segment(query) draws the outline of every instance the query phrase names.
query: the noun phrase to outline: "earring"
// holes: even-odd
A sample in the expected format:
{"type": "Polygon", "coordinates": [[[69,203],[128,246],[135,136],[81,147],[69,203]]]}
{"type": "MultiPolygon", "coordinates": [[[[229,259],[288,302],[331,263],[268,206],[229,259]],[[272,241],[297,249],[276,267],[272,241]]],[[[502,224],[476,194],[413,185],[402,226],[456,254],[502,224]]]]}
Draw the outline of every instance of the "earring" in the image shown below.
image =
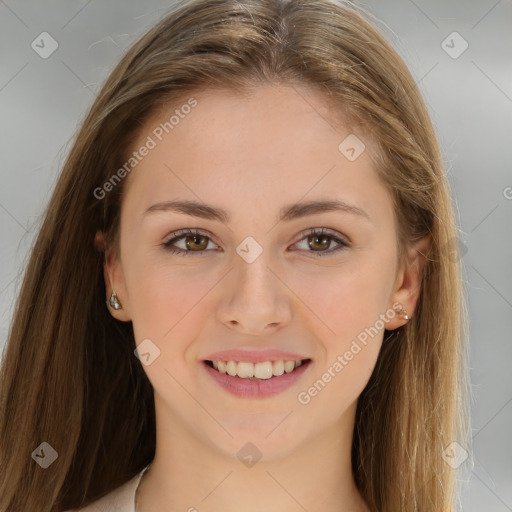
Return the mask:
{"type": "Polygon", "coordinates": [[[406,310],[401,307],[400,308],[397,312],[397,314],[403,316],[403,317],[405,320],[409,320],[410,319],[408,315],[406,310]]]}
{"type": "Polygon", "coordinates": [[[112,292],[110,297],[106,302],[107,306],[110,306],[112,309],[117,310],[121,309],[122,307],[119,301],[118,300],[117,295],[114,289],[112,289],[112,292]]]}

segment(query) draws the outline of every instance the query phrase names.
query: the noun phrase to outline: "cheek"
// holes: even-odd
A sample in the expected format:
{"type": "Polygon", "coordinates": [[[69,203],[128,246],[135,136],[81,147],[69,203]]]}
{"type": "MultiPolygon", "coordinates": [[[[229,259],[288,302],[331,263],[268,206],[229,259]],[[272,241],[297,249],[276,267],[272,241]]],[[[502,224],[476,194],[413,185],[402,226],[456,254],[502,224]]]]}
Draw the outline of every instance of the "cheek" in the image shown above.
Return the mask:
{"type": "Polygon", "coordinates": [[[352,258],[335,270],[331,268],[324,275],[306,276],[301,278],[301,296],[306,298],[305,302],[315,314],[313,322],[324,327],[315,331],[321,340],[324,355],[320,358],[318,367],[310,382],[311,387],[305,390],[304,400],[312,399],[319,411],[331,410],[334,418],[356,400],[366,385],[374,369],[382,343],[389,298],[392,290],[396,257],[393,247],[381,246],[379,250],[361,252],[357,257],[352,258]]]}
{"type": "Polygon", "coordinates": [[[173,267],[141,257],[127,261],[126,282],[127,291],[130,298],[130,308],[135,336],[137,344],[141,339],[149,338],[155,342],[163,352],[171,350],[175,353],[184,349],[180,344],[194,338],[194,329],[199,330],[200,322],[194,321],[201,312],[205,303],[200,300],[214,284],[209,282],[208,276],[204,276],[200,279],[194,277],[183,267],[173,267]]]}
{"type": "Polygon", "coordinates": [[[159,355],[148,365],[144,366],[144,370],[150,380],[155,391],[165,397],[165,400],[179,405],[180,410],[193,405],[180,383],[190,382],[191,374],[199,371],[199,367],[193,364],[197,359],[197,349],[194,343],[200,336],[205,319],[210,316],[205,309],[208,302],[205,296],[215,285],[215,280],[205,276],[200,280],[193,277],[181,267],[170,269],[157,264],[141,263],[137,268],[137,274],[133,274],[133,279],[128,284],[134,334],[137,346],[148,339],[155,345],[148,345],[159,355]]]}
{"type": "Polygon", "coordinates": [[[341,350],[333,353],[333,357],[328,360],[324,368],[318,371],[298,394],[297,399],[307,417],[316,422],[318,418],[322,417],[325,423],[332,423],[337,421],[359,397],[366,386],[373,371],[378,355],[382,339],[375,339],[365,347],[361,345],[357,350],[353,349],[348,351],[351,355],[349,360],[345,351],[341,350]]]}
{"type": "Polygon", "coordinates": [[[296,285],[294,289],[300,290],[299,296],[323,326],[326,334],[326,339],[332,339],[335,347],[339,348],[339,343],[353,338],[364,329],[373,325],[387,309],[393,283],[395,258],[392,251],[388,252],[367,251],[344,261],[336,268],[327,268],[314,275],[303,273],[296,278],[296,285]]]}
{"type": "Polygon", "coordinates": [[[357,268],[332,274],[321,287],[318,280],[314,283],[304,283],[304,290],[312,290],[307,296],[307,303],[315,313],[315,322],[319,325],[328,326],[329,330],[322,328],[315,331],[319,338],[323,353],[318,359],[318,365],[298,397],[299,403],[303,405],[312,417],[323,415],[326,422],[335,422],[359,396],[367,384],[375,366],[381,348],[384,328],[384,319],[387,308],[386,300],[391,284],[390,280],[382,277],[383,268],[376,265],[362,265],[357,268]]]}

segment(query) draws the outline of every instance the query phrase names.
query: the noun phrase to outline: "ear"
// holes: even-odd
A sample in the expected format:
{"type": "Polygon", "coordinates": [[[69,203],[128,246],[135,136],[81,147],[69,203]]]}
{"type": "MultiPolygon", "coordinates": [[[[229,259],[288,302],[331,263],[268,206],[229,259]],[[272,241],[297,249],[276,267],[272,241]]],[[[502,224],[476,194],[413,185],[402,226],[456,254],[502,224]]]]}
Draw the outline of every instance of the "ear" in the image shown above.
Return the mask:
{"type": "Polygon", "coordinates": [[[112,248],[107,244],[103,231],[97,231],[94,241],[96,247],[103,255],[103,264],[106,293],[106,306],[114,318],[121,321],[131,321],[130,310],[128,296],[125,285],[124,277],[121,265],[112,248]],[[109,305],[108,302],[113,290],[115,290],[118,300],[122,307],[116,310],[109,305]]]}
{"type": "Polygon", "coordinates": [[[397,274],[393,293],[391,297],[391,302],[390,307],[398,312],[401,308],[406,312],[408,319],[404,319],[404,315],[397,314],[386,323],[386,330],[393,330],[407,323],[408,320],[412,318],[418,301],[420,296],[423,271],[427,259],[431,241],[429,235],[419,240],[407,248],[403,263],[397,274]]]}

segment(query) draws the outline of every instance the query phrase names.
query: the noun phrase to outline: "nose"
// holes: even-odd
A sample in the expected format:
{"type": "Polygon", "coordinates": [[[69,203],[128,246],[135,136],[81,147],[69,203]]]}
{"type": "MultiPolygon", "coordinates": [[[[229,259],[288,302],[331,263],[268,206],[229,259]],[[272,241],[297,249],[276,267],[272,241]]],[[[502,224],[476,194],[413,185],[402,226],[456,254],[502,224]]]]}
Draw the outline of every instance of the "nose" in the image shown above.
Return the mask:
{"type": "Polygon", "coordinates": [[[279,276],[279,272],[271,268],[264,251],[255,261],[249,263],[240,258],[235,259],[234,267],[227,277],[222,294],[222,299],[218,309],[218,318],[228,327],[239,331],[245,334],[257,334],[274,332],[290,322],[291,316],[290,291],[283,283],[284,279],[279,276]]]}

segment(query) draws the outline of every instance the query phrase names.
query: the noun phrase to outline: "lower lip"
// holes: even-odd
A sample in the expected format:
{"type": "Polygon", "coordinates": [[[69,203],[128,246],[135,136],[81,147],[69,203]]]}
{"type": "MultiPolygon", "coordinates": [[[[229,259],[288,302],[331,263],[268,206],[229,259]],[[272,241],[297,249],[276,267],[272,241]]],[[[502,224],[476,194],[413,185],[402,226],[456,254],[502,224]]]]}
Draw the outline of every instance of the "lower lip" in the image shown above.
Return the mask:
{"type": "Polygon", "coordinates": [[[311,361],[307,361],[289,373],[285,373],[280,376],[275,376],[269,379],[257,380],[250,380],[246,378],[233,377],[228,374],[221,373],[203,362],[205,369],[214,380],[227,391],[234,395],[241,397],[247,397],[262,398],[274,395],[282,392],[294,385],[309,367],[311,361]]]}

